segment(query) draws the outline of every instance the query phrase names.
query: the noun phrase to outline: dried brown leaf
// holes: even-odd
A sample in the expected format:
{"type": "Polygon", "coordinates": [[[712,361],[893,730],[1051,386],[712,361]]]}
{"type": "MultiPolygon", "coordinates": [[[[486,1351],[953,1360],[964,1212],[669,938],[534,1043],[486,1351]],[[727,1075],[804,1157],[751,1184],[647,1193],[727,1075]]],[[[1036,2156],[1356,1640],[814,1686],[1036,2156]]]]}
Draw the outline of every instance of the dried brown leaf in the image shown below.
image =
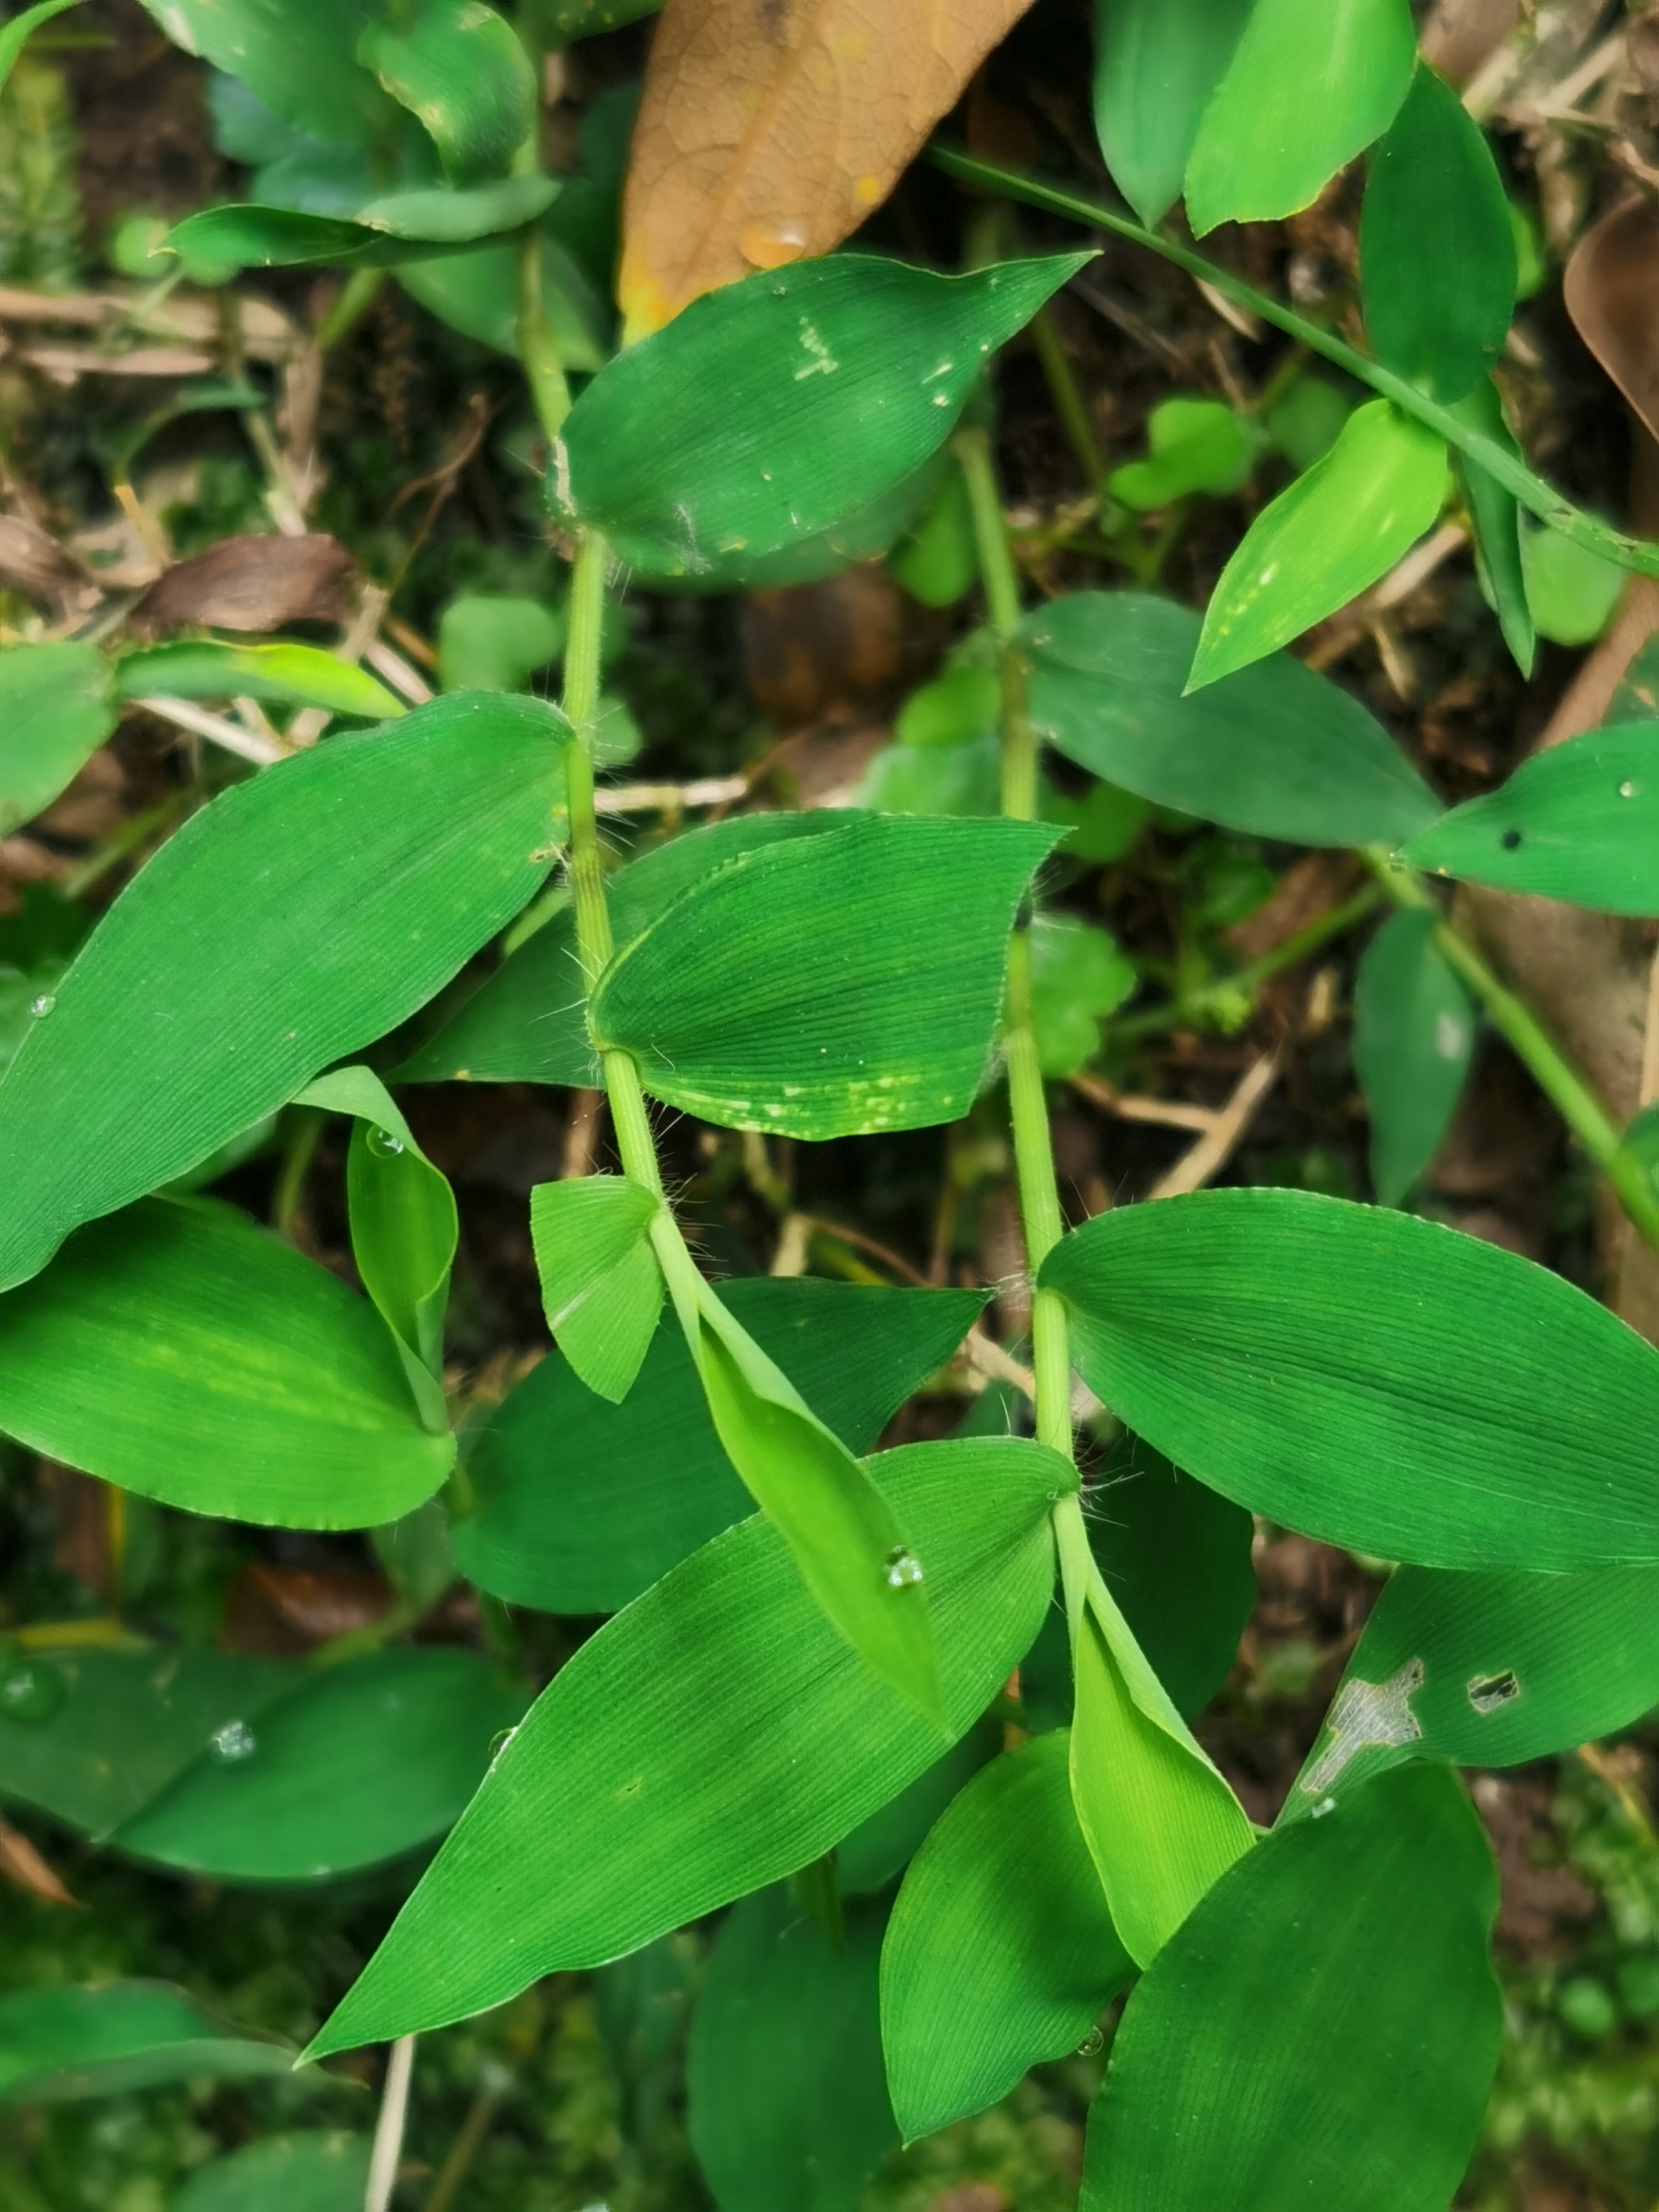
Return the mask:
{"type": "Polygon", "coordinates": [[[283,1657],[296,1656],[335,1638],[372,1625],[388,1610],[396,1595],[388,1579],[377,1572],[349,1568],[301,1568],[253,1562],[240,1570],[229,1588],[219,1640],[223,1650],[283,1657]]]}
{"type": "Polygon", "coordinates": [[[653,44],[635,136],[623,210],[623,250],[617,291],[629,337],[657,329],[696,296],[753,272],[830,251],[882,203],[933,125],[953,106],[975,69],[1030,3],[1030,0],[666,0],[653,44]]]}
{"type": "Polygon", "coordinates": [[[32,1842],[24,1835],[0,1820],[0,1877],[44,1903],[81,1909],[79,1903],[32,1842]]]}
{"type": "Polygon", "coordinates": [[[50,605],[67,592],[77,590],[91,582],[88,572],[44,530],[32,521],[16,516],[0,516],[0,586],[16,592],[37,605],[50,605]]]}
{"type": "Polygon", "coordinates": [[[324,532],[301,536],[252,535],[227,538],[203,554],[169,568],[144,593],[130,613],[130,627],[144,635],[174,628],[202,626],[248,633],[270,632],[300,619],[337,625],[347,617],[346,582],[354,568],[353,556],[335,538],[324,532]]]}
{"type": "Polygon", "coordinates": [[[1659,206],[1648,198],[1628,199],[1605,216],[1582,237],[1568,262],[1564,280],[1564,301],[1582,339],[1652,434],[1659,437],[1659,206]]]}

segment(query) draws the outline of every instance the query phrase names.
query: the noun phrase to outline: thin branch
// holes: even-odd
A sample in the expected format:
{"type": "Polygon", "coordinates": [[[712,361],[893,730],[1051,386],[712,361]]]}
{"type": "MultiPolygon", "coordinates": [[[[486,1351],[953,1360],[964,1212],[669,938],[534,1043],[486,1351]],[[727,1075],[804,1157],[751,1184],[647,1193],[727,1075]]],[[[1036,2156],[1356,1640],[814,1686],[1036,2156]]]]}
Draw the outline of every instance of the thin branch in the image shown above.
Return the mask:
{"type": "Polygon", "coordinates": [[[365,2212],[387,2212],[395,2183],[403,2145],[416,2041],[412,2033],[398,2039],[392,2045],[374,2136],[365,2202],[365,2212]]]}
{"type": "Polygon", "coordinates": [[[261,739],[239,725],[185,700],[161,695],[135,699],[131,704],[182,730],[204,738],[257,765],[265,767],[289,757],[288,749],[261,739]]]}
{"type": "Polygon", "coordinates": [[[1104,1079],[1079,1070],[1066,1079],[1074,1091],[1103,1110],[1121,1120],[1170,1127],[1206,1134],[1214,1127],[1222,1111],[1184,1103],[1123,1093],[1104,1079]]]}
{"type": "Polygon", "coordinates": [[[1255,1111],[1279,1074],[1279,1055],[1273,1051],[1260,1057],[1240,1079],[1225,1107],[1214,1116],[1212,1127],[1153,1188],[1147,1196],[1153,1200],[1191,1193],[1203,1187],[1224,1167],[1243,1138],[1255,1111]]]}

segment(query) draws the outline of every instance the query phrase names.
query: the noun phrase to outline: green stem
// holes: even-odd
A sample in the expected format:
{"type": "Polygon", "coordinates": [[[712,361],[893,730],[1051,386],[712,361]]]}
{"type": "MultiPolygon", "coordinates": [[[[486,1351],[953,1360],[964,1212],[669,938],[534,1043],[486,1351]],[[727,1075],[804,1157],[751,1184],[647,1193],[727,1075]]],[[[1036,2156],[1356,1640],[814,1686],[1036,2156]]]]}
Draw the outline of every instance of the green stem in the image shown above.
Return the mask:
{"type": "MultiPolygon", "coordinates": [[[[1522,1060],[1616,1194],[1631,1220],[1649,1243],[1659,1248],[1659,1198],[1641,1164],[1625,1151],[1620,1133],[1601,1103],[1525,1002],[1503,982],[1473,945],[1443,920],[1434,931],[1437,946],[1482,1005],[1490,1019],[1522,1060]]],[[[1369,848],[1361,855],[1388,896],[1402,909],[1438,911],[1435,899],[1420,876],[1395,865],[1380,848],[1369,848]]]]}
{"type": "Polygon", "coordinates": [[[557,437],[570,406],[570,396],[556,340],[543,302],[541,233],[538,222],[526,224],[520,234],[519,274],[519,307],[516,338],[520,363],[528,383],[542,428],[550,443],[557,437]]]}
{"type": "Polygon", "coordinates": [[[316,335],[318,347],[325,353],[345,337],[370,307],[389,273],[380,268],[361,268],[351,271],[342,290],[319,325],[316,335]]]}
{"type": "Polygon", "coordinates": [[[1237,1001],[1240,994],[1253,995],[1261,984],[1298,963],[1326,943],[1342,935],[1378,906],[1382,893],[1374,883],[1364,887],[1254,962],[1187,998],[1179,998],[1138,1014],[1113,1019],[1112,1034],[1115,1041],[1123,1042],[1204,1018],[1237,1001]]]}
{"type": "MultiPolygon", "coordinates": [[[[1029,930],[1015,931],[1009,952],[1004,1046],[1020,1206],[1033,1291],[1031,1324],[1038,1439],[1071,1460],[1073,1455],[1067,1318],[1061,1297],[1035,1285],[1042,1262],[1064,1234],[1043,1082],[1033,1022],[1029,930]]],[[[1018,591],[988,438],[982,429],[961,434],[956,448],[966,482],[988,610],[1001,650],[1003,775],[1002,811],[1012,818],[1030,819],[1036,816],[1037,746],[1024,702],[1024,668],[1014,641],[1020,611],[1018,591]]],[[[1081,1605],[1089,1549],[1079,1499],[1073,1492],[1055,1503],[1053,1519],[1069,1615],[1074,1623],[1081,1605]]]]}
{"type": "Polygon", "coordinates": [[[1605,559],[1643,574],[1659,576],[1659,544],[1617,532],[1573,505],[1534,473],[1510,451],[1398,374],[1176,240],[1106,206],[948,147],[934,145],[927,156],[937,167],[958,179],[1108,231],[1158,254],[1300,342],[1428,426],[1500,483],[1528,510],[1567,538],[1605,559]]]}
{"type": "Polygon", "coordinates": [[[1060,423],[1091,492],[1100,491],[1106,468],[1080,388],[1049,307],[1040,308],[1029,326],[1060,423]]]}

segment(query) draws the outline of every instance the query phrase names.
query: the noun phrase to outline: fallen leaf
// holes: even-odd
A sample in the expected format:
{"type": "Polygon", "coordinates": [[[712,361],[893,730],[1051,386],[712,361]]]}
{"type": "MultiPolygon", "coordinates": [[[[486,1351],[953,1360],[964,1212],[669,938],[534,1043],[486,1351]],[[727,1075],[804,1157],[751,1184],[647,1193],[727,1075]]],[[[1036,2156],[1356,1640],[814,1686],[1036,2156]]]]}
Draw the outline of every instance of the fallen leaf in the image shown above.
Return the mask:
{"type": "Polygon", "coordinates": [[[623,248],[617,289],[628,339],[654,331],[698,295],[752,273],[830,251],[882,203],[933,125],[953,106],[975,69],[1030,3],[1030,0],[667,0],[652,49],[634,138],[623,209],[623,248]]]}
{"type": "Polygon", "coordinates": [[[0,1820],[0,1877],[45,1903],[81,1909],[80,1901],[72,1895],[47,1862],[27,1838],[0,1820]]]}
{"type": "Polygon", "coordinates": [[[838,708],[862,707],[894,688],[902,673],[905,625],[902,597],[883,565],[861,562],[810,584],[757,590],[747,595],[740,613],[740,630],[745,674],[755,702],[775,726],[796,729],[838,708]]]}
{"type": "Polygon", "coordinates": [[[1659,205],[1643,197],[1613,208],[1583,235],[1571,254],[1564,277],[1564,301],[1581,338],[1651,433],[1659,437],[1659,317],[1655,303],[1659,295],[1659,205]]]}
{"type": "Polygon", "coordinates": [[[347,617],[345,584],[356,564],[349,550],[330,534],[316,533],[303,536],[252,535],[226,538],[206,552],[168,568],[133,606],[128,625],[143,636],[189,625],[249,633],[271,632],[299,619],[337,625],[347,617]]]}
{"type": "Polygon", "coordinates": [[[16,592],[37,605],[51,605],[68,592],[77,590],[91,582],[87,571],[45,531],[27,519],[0,515],[0,586],[16,592]]]}
{"type": "Polygon", "coordinates": [[[251,1562],[238,1573],[229,1587],[219,1639],[222,1650],[281,1657],[297,1656],[338,1636],[368,1626],[379,1620],[392,1605],[395,1593],[386,1576],[351,1567],[309,1569],[251,1562]]]}

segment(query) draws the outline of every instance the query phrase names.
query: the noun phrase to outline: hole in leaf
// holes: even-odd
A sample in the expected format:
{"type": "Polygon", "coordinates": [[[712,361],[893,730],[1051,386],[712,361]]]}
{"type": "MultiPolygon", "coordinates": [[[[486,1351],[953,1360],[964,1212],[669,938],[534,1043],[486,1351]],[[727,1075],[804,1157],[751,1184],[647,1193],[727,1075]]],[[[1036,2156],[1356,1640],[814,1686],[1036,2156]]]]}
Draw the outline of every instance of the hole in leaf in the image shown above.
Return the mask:
{"type": "Polygon", "coordinates": [[[1471,1680],[1468,1686],[1468,1695],[1471,1705],[1477,1713],[1484,1716],[1499,1709],[1521,1696],[1521,1686],[1514,1671],[1507,1669],[1490,1676],[1478,1676],[1471,1680]]]}
{"type": "Polygon", "coordinates": [[[1522,841],[1522,832],[1516,829],[1510,829],[1503,833],[1499,840],[1502,848],[1507,851],[1511,851],[1518,848],[1522,841]]]}

